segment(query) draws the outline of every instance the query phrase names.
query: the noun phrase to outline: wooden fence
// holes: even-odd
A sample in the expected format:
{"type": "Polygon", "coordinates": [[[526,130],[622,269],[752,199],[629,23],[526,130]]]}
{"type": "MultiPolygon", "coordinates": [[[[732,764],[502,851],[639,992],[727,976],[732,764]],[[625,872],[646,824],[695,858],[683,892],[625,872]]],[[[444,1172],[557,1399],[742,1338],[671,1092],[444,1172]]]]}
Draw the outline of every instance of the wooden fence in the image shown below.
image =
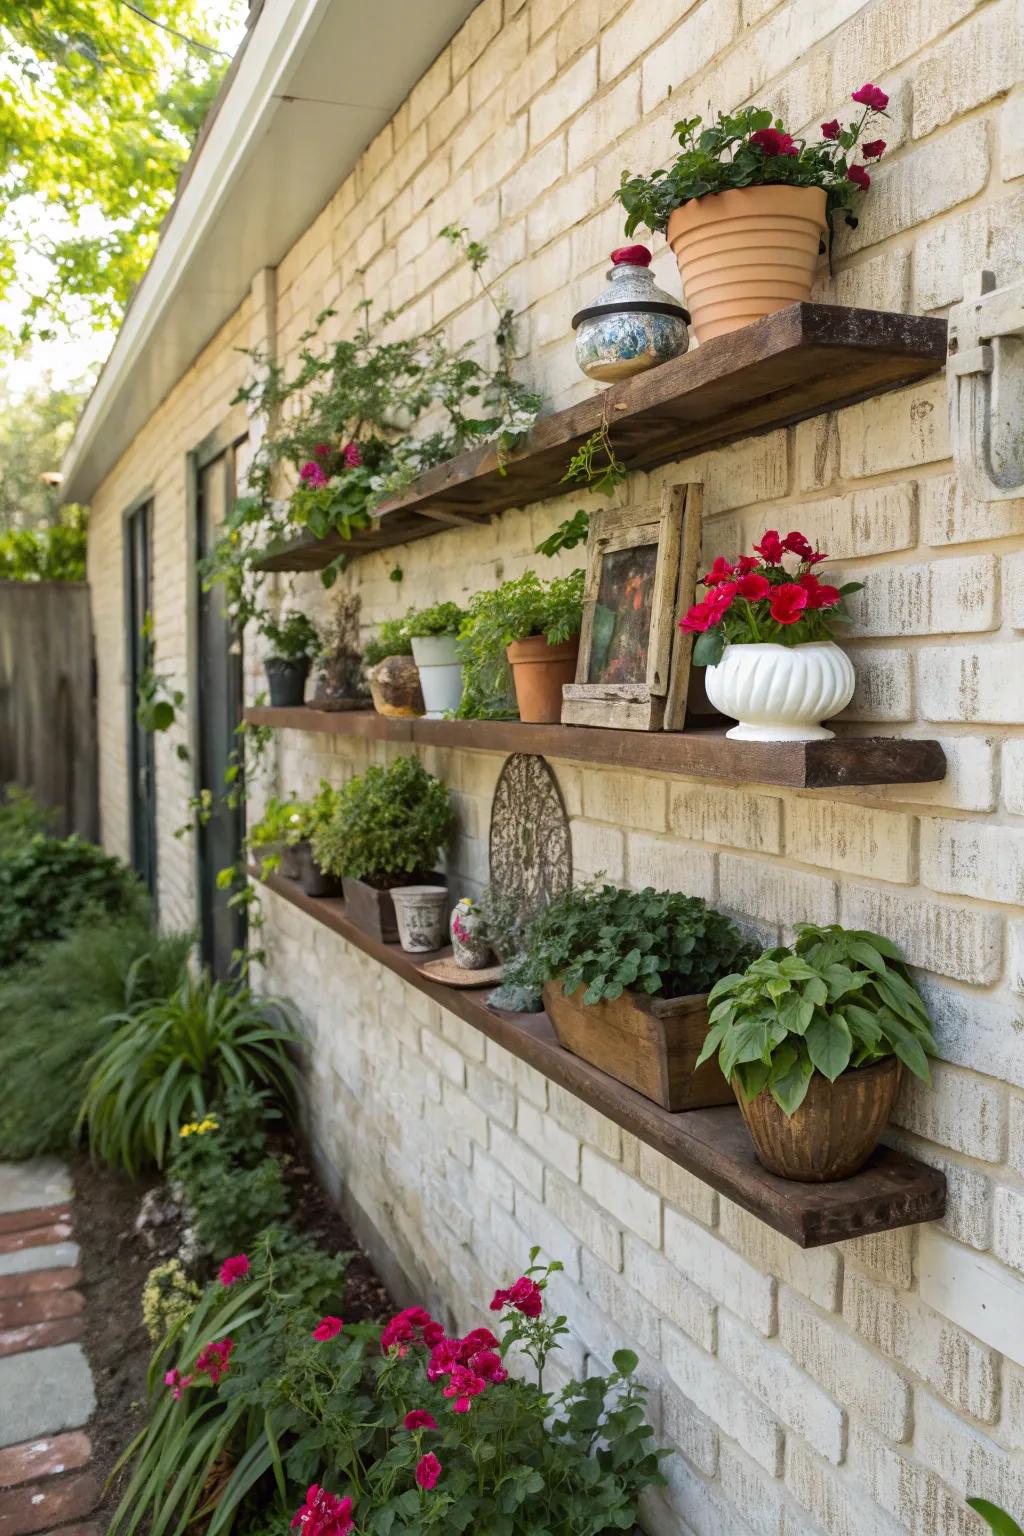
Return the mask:
{"type": "Polygon", "coordinates": [[[13,783],[32,791],[39,803],[58,812],[56,826],[64,835],[75,832],[94,841],[98,835],[97,759],[94,665],[88,586],[84,583],[28,583],[0,581],[0,786],[13,783]]]}

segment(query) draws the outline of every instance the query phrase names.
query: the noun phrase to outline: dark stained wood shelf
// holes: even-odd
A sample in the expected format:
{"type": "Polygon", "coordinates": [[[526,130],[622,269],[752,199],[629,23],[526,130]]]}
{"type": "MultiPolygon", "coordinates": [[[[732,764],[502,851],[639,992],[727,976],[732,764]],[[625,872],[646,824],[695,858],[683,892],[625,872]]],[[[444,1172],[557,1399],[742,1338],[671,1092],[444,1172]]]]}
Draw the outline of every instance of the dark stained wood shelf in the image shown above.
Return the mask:
{"type": "Polygon", "coordinates": [[[485,989],[456,989],[439,984],[426,976],[415,958],[364,933],[346,917],[344,901],[307,897],[297,883],[274,874],[262,877],[266,887],[348,941],[532,1067],[802,1247],[808,1248],[941,1218],[945,1210],[946,1184],[942,1173],[892,1149],[879,1146],[866,1167],[850,1179],[830,1184],[795,1183],[773,1176],[758,1163],[738,1108],[728,1107],[670,1113],[560,1047],[546,1014],[516,1015],[488,1007],[485,989]]]}
{"type": "Polygon", "coordinates": [[[731,741],[721,729],[696,729],[678,733],[629,731],[577,726],[523,724],[519,721],[392,719],[370,711],[326,712],[308,708],[278,709],[249,707],[243,713],[251,724],[414,744],[508,753],[524,752],[605,766],[803,789],[867,786],[877,784],[931,782],[945,777],[945,757],[939,742],[906,738],[844,736],[802,743],[762,743],[731,741]]]}
{"type": "Polygon", "coordinates": [[[804,302],[792,306],[729,335],[713,339],[681,357],[541,420],[501,470],[493,445],[483,446],[421,474],[402,494],[382,504],[374,527],[345,541],[335,534],[319,541],[308,537],[269,547],[258,564],[264,570],[297,571],[322,569],[343,550],[352,554],[399,545],[451,526],[479,524],[502,510],[566,492],[561,480],[570,456],[608,417],[617,454],[630,470],[647,470],[666,462],[779,428],[902,386],[942,369],[946,355],[946,320],[804,302]]]}

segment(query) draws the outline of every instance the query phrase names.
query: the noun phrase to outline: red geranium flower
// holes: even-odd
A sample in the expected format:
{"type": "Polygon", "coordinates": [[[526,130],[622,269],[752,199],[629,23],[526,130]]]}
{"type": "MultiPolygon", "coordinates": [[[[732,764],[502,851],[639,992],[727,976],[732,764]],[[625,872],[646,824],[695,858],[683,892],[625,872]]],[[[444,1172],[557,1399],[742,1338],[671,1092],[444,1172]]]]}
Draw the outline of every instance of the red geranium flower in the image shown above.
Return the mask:
{"type": "Polygon", "coordinates": [[[348,467],[352,468],[361,466],[363,462],[363,458],[360,445],[356,441],[351,441],[345,446],[343,456],[348,467]]]}
{"type": "Polygon", "coordinates": [[[418,1485],[428,1492],[433,1489],[441,1476],[442,1468],[441,1463],[433,1452],[428,1452],[419,1462],[415,1470],[415,1478],[418,1485]]]}
{"type": "Polygon", "coordinates": [[[858,163],[849,167],[847,171],[847,179],[855,185],[865,191],[870,187],[871,179],[869,174],[865,167],[858,163]]]}
{"type": "Polygon", "coordinates": [[[882,155],[886,147],[886,141],[879,139],[861,145],[861,153],[865,159],[877,159],[882,155]]]}
{"type": "Polygon", "coordinates": [[[807,606],[809,610],[818,610],[823,608],[835,606],[840,600],[841,596],[839,589],[833,586],[821,583],[813,573],[808,572],[797,578],[797,584],[805,589],[808,595],[808,601],[807,606]]]}
{"type": "Polygon", "coordinates": [[[250,1270],[250,1262],[245,1253],[225,1259],[219,1271],[219,1282],[224,1286],[229,1286],[246,1277],[250,1270]]]}
{"type": "Polygon", "coordinates": [[[176,1367],[166,1373],[164,1379],[165,1383],[172,1391],[172,1395],[175,1400],[180,1400],[193,1379],[192,1375],[183,1375],[176,1367]]]}
{"type": "Polygon", "coordinates": [[[691,607],[679,622],[679,626],[685,633],[704,633],[714,621],[711,611],[704,601],[691,607]]]}
{"type": "Polygon", "coordinates": [[[795,156],[799,155],[799,150],[793,139],[788,133],[772,128],[766,128],[754,132],[750,138],[750,143],[758,147],[769,157],[780,156],[795,156]]]}
{"type": "Polygon", "coordinates": [[[300,472],[300,478],[306,485],[315,488],[321,488],[327,484],[327,477],[321,465],[311,460],[304,465],[300,472]]]}
{"type": "Polygon", "coordinates": [[[352,1514],[353,1503],[350,1497],[341,1498],[314,1484],[308,1489],[305,1503],[295,1514],[290,1523],[292,1528],[301,1527],[302,1536],[348,1536],[354,1525],[352,1514]]]}
{"type": "Polygon", "coordinates": [[[212,1384],[217,1385],[220,1380],[229,1370],[230,1357],[234,1347],[233,1341],[230,1337],[220,1341],[212,1341],[203,1347],[196,1359],[195,1366],[195,1373],[209,1375],[212,1384]]]}
{"type": "Polygon", "coordinates": [[[539,1287],[527,1277],[523,1276],[518,1279],[511,1288],[497,1290],[490,1306],[491,1311],[500,1311],[507,1307],[511,1307],[531,1319],[538,1318],[543,1308],[543,1296],[539,1287]]]}
{"type": "Polygon", "coordinates": [[[830,121],[830,122],[821,124],[821,131],[824,138],[828,140],[838,140],[841,130],[841,126],[837,118],[830,121]]]}
{"type": "Polygon", "coordinates": [[[330,454],[331,450],[330,444],[324,443],[317,443],[312,450],[316,458],[325,458],[330,454]]]}
{"type": "Polygon", "coordinates": [[[883,112],[888,105],[889,101],[888,95],[872,83],[867,83],[852,94],[852,100],[877,112],[883,112]]]}
{"type": "Polygon", "coordinates": [[[754,556],[745,555],[740,557],[735,566],[734,571],[736,575],[741,576],[748,574],[758,568],[759,562],[754,556]]]}
{"type": "Polygon", "coordinates": [[[768,596],[771,591],[771,585],[765,577],[759,573],[755,572],[742,576],[736,584],[737,595],[750,601],[755,601],[768,596]]]}
{"type": "Polygon", "coordinates": [[[437,1430],[438,1426],[434,1417],[429,1411],[421,1409],[415,1409],[409,1411],[405,1416],[403,1423],[406,1430],[412,1431],[421,1430],[437,1430]]]}
{"type": "Polygon", "coordinates": [[[773,588],[770,610],[772,618],[784,625],[793,624],[800,619],[809,602],[808,594],[804,587],[796,583],[784,583],[773,588]]]}
{"type": "Polygon", "coordinates": [[[728,580],[733,576],[735,568],[721,556],[717,556],[709,572],[702,577],[702,584],[709,587],[728,580]]]}
{"type": "Polygon", "coordinates": [[[769,565],[777,565],[782,563],[784,548],[781,538],[776,530],[766,530],[759,544],[753,546],[756,553],[769,565]]]}
{"type": "Polygon", "coordinates": [[[323,1317],[312,1331],[312,1337],[319,1342],[326,1342],[332,1340],[342,1331],[344,1324],[342,1320],[336,1316],[328,1315],[323,1317]]]}
{"type": "Polygon", "coordinates": [[[484,1392],[488,1384],[486,1378],[458,1363],[451,1370],[449,1383],[443,1390],[444,1397],[452,1401],[453,1411],[459,1414],[467,1413],[470,1409],[472,1398],[484,1392]]]}
{"type": "Polygon", "coordinates": [[[503,1366],[500,1356],[496,1352],[484,1350],[479,1352],[472,1356],[469,1363],[472,1370],[492,1385],[500,1385],[508,1379],[508,1372],[503,1366]]]}

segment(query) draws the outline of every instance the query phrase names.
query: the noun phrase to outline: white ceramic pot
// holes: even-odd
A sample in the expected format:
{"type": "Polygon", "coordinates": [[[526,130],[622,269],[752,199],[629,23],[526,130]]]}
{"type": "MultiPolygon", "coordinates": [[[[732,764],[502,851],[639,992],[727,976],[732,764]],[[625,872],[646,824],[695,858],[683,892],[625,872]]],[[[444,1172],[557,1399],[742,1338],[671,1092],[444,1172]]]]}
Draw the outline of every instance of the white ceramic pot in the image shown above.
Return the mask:
{"type": "Polygon", "coordinates": [[[420,675],[421,689],[428,719],[443,718],[447,712],[456,710],[461,700],[462,690],[462,665],[456,652],[456,637],[452,635],[417,637],[412,640],[413,656],[420,675]]]}
{"type": "Polygon", "coordinates": [[[447,887],[421,885],[394,888],[390,893],[394,904],[401,947],[408,952],[426,952],[441,949],[446,930],[449,898],[447,887]]]}
{"type": "Polygon", "coordinates": [[[721,663],[706,669],[706,696],[718,710],[740,722],[726,733],[732,739],[759,741],[799,741],[830,738],[835,734],[818,723],[833,716],[849,705],[855,686],[855,671],[847,654],[831,640],[788,647],[775,643],[727,644],[721,663]]]}

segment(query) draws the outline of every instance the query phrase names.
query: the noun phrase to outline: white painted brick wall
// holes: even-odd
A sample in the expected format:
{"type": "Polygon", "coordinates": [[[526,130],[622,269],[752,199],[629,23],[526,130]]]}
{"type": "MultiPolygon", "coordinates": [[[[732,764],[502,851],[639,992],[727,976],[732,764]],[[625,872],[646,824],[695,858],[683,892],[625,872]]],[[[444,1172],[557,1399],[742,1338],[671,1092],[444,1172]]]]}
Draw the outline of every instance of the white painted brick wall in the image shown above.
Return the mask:
{"type": "MultiPolygon", "coordinates": [[[[568,1264],[557,1295],[576,1328],[566,1356],[580,1370],[625,1342],[639,1349],[667,1441],[682,1449],[643,1517],[650,1536],[981,1536],[962,1499],[969,1486],[1021,1509],[1024,1391],[1021,1205],[1024,1195],[1024,851],[1023,500],[979,504],[963,494],[953,472],[942,377],[633,478],[622,496],[637,504],[684,477],[704,484],[703,559],[735,553],[767,527],[800,527],[864,588],[850,642],[858,686],[840,731],[941,737],[951,769],[943,784],[812,794],[554,765],[571,819],[577,872],[702,894],[772,942],[805,918],[874,926],[900,942],[922,978],[943,1058],[930,1092],[907,1085],[891,1137],[948,1174],[950,1207],[943,1223],[804,1252],[288,907],[267,900],[268,984],[294,997],[316,1050],[309,1107],[319,1152],[430,1299],[467,1325],[481,1319],[492,1284],[538,1241],[568,1264]]],[[[877,79],[892,96],[890,143],[855,232],[842,231],[814,286],[819,300],[936,313],[961,297],[964,272],[989,264],[1003,283],[1024,274],[1024,123],[1019,8],[1007,0],[699,0],[483,0],[274,274],[278,354],[287,361],[324,303],[338,309],[330,334],[345,334],[361,298],[400,312],[389,335],[443,324],[456,343],[479,336],[492,323],[472,278],[437,233],[456,220],[493,249],[488,274],[521,310],[524,369],[557,409],[594,392],[575,370],[568,316],[597,290],[622,224],[610,197],[622,169],[665,163],[676,118],[763,99],[799,130],[844,112],[854,85],[877,79]]],[[[267,335],[267,313],[247,299],[145,426],[95,497],[89,557],[98,655],[102,826],[109,847],[128,846],[120,515],[147,486],[155,486],[155,607],[159,669],[189,690],[184,454],[221,422],[246,365],[236,349],[267,335]]],[[[534,545],[587,498],[575,493],[355,562],[343,580],[362,595],[365,628],[410,603],[455,598],[529,568],[534,545]]],[[[453,786],[461,828],[448,867],[473,892],[487,879],[487,829],[499,755],[433,750],[423,760],[453,786]]],[[[158,743],[161,911],[166,923],[195,923],[194,849],[174,839],[191,781],[175,753],[185,729],[158,743]]],[[[278,786],[304,793],[397,755],[397,746],[286,733],[271,754],[278,786]]],[[[294,599],[318,614],[325,600],[316,574],[294,578],[294,599]]],[[[678,284],[670,251],[653,240],[658,281],[678,284]]],[[[248,648],[247,687],[261,687],[258,652],[248,648]]]]}

